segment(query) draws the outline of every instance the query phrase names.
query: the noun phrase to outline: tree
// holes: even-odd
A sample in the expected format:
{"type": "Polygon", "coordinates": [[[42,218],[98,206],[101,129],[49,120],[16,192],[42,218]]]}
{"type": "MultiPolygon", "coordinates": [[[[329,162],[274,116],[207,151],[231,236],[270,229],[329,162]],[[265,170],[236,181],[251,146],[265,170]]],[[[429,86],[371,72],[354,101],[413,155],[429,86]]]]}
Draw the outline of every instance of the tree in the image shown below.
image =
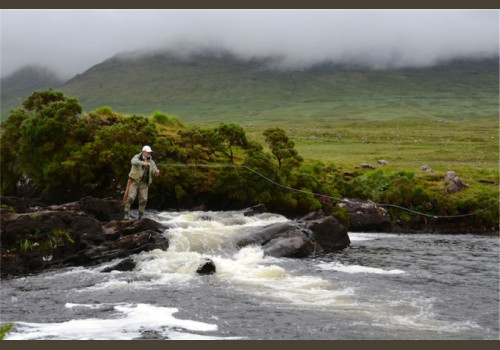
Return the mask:
{"type": "Polygon", "coordinates": [[[23,102],[24,109],[19,108],[12,111],[7,121],[3,124],[4,130],[2,137],[2,151],[7,158],[2,160],[2,165],[6,165],[6,170],[14,172],[2,180],[9,183],[2,187],[12,190],[13,177],[25,174],[41,189],[47,192],[52,188],[66,188],[67,180],[62,167],[62,163],[72,151],[79,148],[86,139],[87,133],[85,124],[79,116],[81,112],[81,107],[76,98],[67,98],[61,93],[51,89],[44,91],[36,91],[23,102]]]}
{"type": "Polygon", "coordinates": [[[204,129],[197,126],[195,126],[188,128],[179,130],[178,134],[182,140],[176,149],[178,150],[177,157],[182,160],[186,164],[188,164],[190,160],[197,164],[199,160],[209,160],[213,157],[215,152],[214,143],[214,131],[209,129],[204,129]]]}
{"type": "Polygon", "coordinates": [[[278,162],[278,168],[280,169],[284,168],[290,170],[299,166],[303,159],[299,156],[297,151],[294,148],[295,145],[293,141],[291,141],[282,129],[278,128],[270,128],[265,130],[263,134],[265,136],[265,140],[268,144],[272,154],[275,156],[278,162]]]}
{"type": "Polygon", "coordinates": [[[22,104],[24,108],[28,111],[34,111],[38,110],[43,107],[49,105],[53,102],[66,100],[66,98],[62,92],[57,92],[50,88],[48,90],[40,91],[36,91],[31,94],[22,104]]]}
{"type": "Polygon", "coordinates": [[[22,174],[18,162],[19,141],[21,137],[21,126],[24,121],[30,117],[28,113],[25,109],[19,108],[15,108],[11,113],[8,119],[2,123],[2,136],[0,140],[1,153],[0,162],[0,166],[2,182],[2,194],[14,195],[16,191],[16,183],[22,174]]]}
{"type": "Polygon", "coordinates": [[[248,143],[245,133],[242,127],[234,123],[228,124],[221,123],[218,129],[216,129],[220,141],[219,145],[221,146],[218,150],[225,154],[229,159],[230,163],[234,163],[233,146],[239,146],[243,148],[247,147],[248,143]]]}

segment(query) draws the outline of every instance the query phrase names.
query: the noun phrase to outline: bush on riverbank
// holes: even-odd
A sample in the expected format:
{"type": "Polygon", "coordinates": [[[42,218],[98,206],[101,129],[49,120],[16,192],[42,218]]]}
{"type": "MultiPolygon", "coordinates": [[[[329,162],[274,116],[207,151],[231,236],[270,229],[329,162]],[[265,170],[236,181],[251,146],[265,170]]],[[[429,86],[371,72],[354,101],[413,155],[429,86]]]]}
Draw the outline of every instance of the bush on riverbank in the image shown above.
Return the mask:
{"type": "MultiPolygon", "coordinates": [[[[157,110],[152,117],[120,115],[107,106],[81,116],[81,107],[75,98],[69,98],[58,92],[47,90],[33,93],[23,104],[23,108],[15,109],[2,125],[1,150],[2,195],[19,195],[22,185],[19,178],[29,179],[35,195],[48,202],[60,203],[81,198],[86,195],[121,198],[130,168],[130,160],[146,143],[153,148],[155,160],[162,170],[152,185],[148,207],[158,209],[204,207],[208,209],[237,209],[263,202],[271,211],[298,216],[318,209],[344,216],[348,215],[337,204],[337,199],[343,197],[369,199],[375,202],[396,205],[432,215],[466,215],[486,208],[490,208],[468,219],[472,227],[476,224],[498,230],[498,187],[494,184],[472,183],[468,189],[454,193],[446,193],[444,174],[417,174],[406,170],[392,171],[364,169],[353,169],[349,172],[342,171],[333,164],[305,161],[299,156],[292,141],[282,129],[272,128],[265,131],[266,147],[247,138],[242,128],[235,124],[222,124],[217,128],[186,126],[179,122],[168,122],[170,118],[157,110]],[[190,167],[194,165],[209,165],[218,167],[190,167]],[[245,167],[219,167],[233,164],[245,167]],[[187,167],[165,166],[168,164],[183,165],[187,167]]],[[[391,207],[390,211],[393,223],[413,221],[414,214],[391,207]]]]}

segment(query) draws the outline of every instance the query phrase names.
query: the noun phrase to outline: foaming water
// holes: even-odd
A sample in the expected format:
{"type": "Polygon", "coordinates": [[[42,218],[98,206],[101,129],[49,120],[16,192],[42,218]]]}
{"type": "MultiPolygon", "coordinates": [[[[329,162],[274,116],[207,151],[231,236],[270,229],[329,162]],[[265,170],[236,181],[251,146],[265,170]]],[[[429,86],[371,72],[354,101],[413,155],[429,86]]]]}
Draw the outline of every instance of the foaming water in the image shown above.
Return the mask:
{"type": "MultiPolygon", "coordinates": [[[[194,321],[177,319],[173,315],[179,309],[159,307],[145,304],[124,304],[112,306],[116,313],[115,317],[103,319],[92,318],[73,320],[57,323],[39,323],[17,322],[17,333],[7,336],[5,340],[28,340],[47,339],[70,340],[118,340],[139,339],[150,333],[165,339],[194,339],[198,340],[219,339],[221,337],[207,336],[185,332],[187,331],[208,332],[217,331],[217,325],[194,321]],[[183,333],[179,329],[185,330],[183,333]]],[[[64,305],[69,309],[82,308],[99,309],[107,305],[69,304],[64,305]]]]}
{"type": "Polygon", "coordinates": [[[329,263],[322,263],[315,265],[321,269],[350,273],[363,273],[386,274],[403,274],[406,273],[402,270],[397,269],[387,270],[376,268],[364,266],[354,265],[347,265],[347,266],[337,262],[333,262],[329,263]]]}
{"type": "Polygon", "coordinates": [[[73,268],[8,281],[2,300],[2,322],[16,322],[16,327],[9,335],[10,339],[498,339],[498,239],[473,236],[410,235],[359,233],[349,233],[352,245],[340,252],[301,259],[266,257],[260,246],[252,245],[239,248],[240,239],[273,223],[290,221],[283,216],[267,213],[246,218],[241,211],[228,212],[164,212],[155,214],[155,219],[170,227],[164,234],[170,241],[169,249],[138,253],[132,257],[137,265],[133,271],[102,273],[105,268],[115,264],[118,260],[90,268],[73,268]],[[200,277],[196,272],[200,263],[208,258],[215,262],[216,274],[200,277]]]}

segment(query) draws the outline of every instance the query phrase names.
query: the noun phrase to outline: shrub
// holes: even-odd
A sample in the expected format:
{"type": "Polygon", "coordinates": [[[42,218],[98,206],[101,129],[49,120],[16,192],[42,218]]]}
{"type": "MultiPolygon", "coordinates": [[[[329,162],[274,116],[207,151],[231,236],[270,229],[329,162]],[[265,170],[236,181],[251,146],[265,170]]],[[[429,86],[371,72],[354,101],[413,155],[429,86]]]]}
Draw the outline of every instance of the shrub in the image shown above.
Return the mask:
{"type": "Polygon", "coordinates": [[[170,116],[160,111],[154,111],[151,117],[154,121],[155,122],[160,124],[171,125],[175,125],[182,126],[182,124],[177,116],[170,116]]]}
{"type": "Polygon", "coordinates": [[[13,323],[10,323],[0,326],[0,340],[4,340],[3,339],[5,335],[14,325],[13,323]]]}

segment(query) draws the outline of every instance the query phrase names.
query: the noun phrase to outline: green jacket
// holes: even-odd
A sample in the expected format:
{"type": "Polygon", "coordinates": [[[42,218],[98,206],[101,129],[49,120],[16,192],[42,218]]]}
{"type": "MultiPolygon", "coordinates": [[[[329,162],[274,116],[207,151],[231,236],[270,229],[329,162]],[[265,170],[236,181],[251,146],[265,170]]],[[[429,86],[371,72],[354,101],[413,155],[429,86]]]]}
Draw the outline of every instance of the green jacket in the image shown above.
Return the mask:
{"type": "MultiPolygon", "coordinates": [[[[131,170],[129,174],[129,178],[135,181],[140,181],[143,175],[144,171],[143,162],[144,162],[143,158],[142,153],[138,153],[131,160],[131,166],[132,164],[131,170]]],[[[157,167],[154,161],[150,158],[146,160],[150,165],[149,170],[149,181],[148,185],[152,183],[152,179],[157,167]]]]}

